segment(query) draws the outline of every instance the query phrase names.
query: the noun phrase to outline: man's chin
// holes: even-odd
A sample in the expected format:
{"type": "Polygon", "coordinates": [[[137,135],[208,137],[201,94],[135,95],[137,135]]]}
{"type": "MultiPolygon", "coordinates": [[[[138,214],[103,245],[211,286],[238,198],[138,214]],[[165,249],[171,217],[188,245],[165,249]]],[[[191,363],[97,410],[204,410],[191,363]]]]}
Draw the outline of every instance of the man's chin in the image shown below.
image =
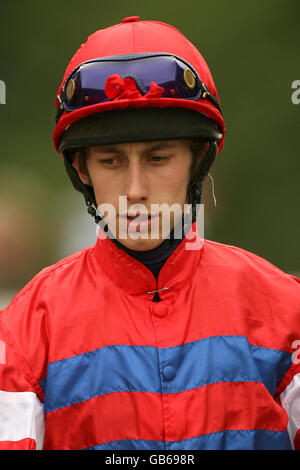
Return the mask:
{"type": "Polygon", "coordinates": [[[152,238],[144,239],[140,238],[136,239],[125,238],[127,239],[117,239],[123,246],[129,249],[137,251],[148,251],[157,247],[163,242],[163,239],[150,239],[152,238]]]}
{"type": "Polygon", "coordinates": [[[111,224],[106,220],[107,225],[109,228],[105,235],[100,232],[103,237],[107,236],[110,238],[115,239],[126,248],[137,251],[148,251],[154,249],[160,245],[165,239],[170,237],[170,233],[173,227],[173,220],[171,223],[171,228],[169,225],[163,226],[160,222],[158,227],[155,223],[150,227],[140,223],[132,221],[128,225],[124,223],[122,224],[111,224]]]}

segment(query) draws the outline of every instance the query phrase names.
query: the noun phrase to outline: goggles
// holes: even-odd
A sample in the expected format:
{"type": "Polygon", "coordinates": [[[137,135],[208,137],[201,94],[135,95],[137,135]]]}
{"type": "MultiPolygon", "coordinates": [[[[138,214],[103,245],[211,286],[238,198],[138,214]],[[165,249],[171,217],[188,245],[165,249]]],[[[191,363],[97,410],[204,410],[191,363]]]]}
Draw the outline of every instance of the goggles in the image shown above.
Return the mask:
{"type": "Polygon", "coordinates": [[[148,94],[152,81],[163,89],[161,97],[191,100],[197,101],[201,98],[208,100],[221,112],[217,98],[209,92],[207,88],[201,81],[195,69],[187,62],[179,57],[161,53],[155,54],[133,54],[94,59],[83,63],[73,70],[66,80],[60,96],[58,96],[59,105],[56,117],[57,123],[64,110],[71,112],[89,106],[110,101],[105,92],[107,79],[117,73],[122,79],[129,78],[134,80],[138,89],[142,95],[148,94]]]}

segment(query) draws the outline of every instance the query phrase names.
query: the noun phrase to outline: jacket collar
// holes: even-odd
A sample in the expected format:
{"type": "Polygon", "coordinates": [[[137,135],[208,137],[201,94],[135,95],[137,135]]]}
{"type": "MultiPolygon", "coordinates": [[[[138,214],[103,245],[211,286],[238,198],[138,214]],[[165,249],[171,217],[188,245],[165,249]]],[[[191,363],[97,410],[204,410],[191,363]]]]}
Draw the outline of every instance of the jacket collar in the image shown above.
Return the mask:
{"type": "Polygon", "coordinates": [[[150,270],[134,258],[118,247],[99,229],[98,239],[95,245],[95,251],[97,262],[116,287],[120,288],[129,294],[136,295],[144,295],[152,299],[154,294],[153,291],[160,290],[159,295],[161,299],[171,296],[184,285],[189,283],[200,261],[204,242],[200,237],[197,228],[195,221],[186,236],[166,261],[159,274],[157,282],[150,270]]]}

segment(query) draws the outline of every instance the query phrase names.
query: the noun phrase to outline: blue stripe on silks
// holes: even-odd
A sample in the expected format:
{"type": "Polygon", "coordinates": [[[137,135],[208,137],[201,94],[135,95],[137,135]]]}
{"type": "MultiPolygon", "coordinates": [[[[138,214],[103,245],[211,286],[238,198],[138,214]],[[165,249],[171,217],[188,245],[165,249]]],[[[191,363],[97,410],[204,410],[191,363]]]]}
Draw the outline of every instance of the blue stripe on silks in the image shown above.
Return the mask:
{"type": "Polygon", "coordinates": [[[254,346],[249,343],[245,336],[215,336],[174,347],[158,349],[161,366],[172,365],[176,371],[176,376],[170,381],[164,381],[162,385],[163,393],[174,393],[199,387],[205,385],[220,382],[255,381],[262,382],[273,396],[278,383],[292,364],[292,355],[286,352],[278,350],[254,346]]]}
{"type": "Polygon", "coordinates": [[[247,338],[243,336],[215,336],[177,346],[166,348],[158,348],[151,346],[138,346],[118,345],[108,346],[76,356],[50,363],[48,367],[47,377],[40,383],[45,392],[45,413],[50,411],[84,401],[94,397],[109,393],[126,391],[158,393],[177,393],[217,382],[236,382],[255,381],[264,383],[271,394],[275,393],[275,388],[292,362],[292,357],[288,352],[249,345],[247,338]],[[175,368],[176,374],[172,380],[165,380],[162,373],[165,365],[171,365],[175,368]]]}
{"type": "Polygon", "coordinates": [[[109,393],[121,391],[139,391],[161,393],[157,353],[157,348],[149,346],[134,346],[112,345],[49,364],[46,378],[40,383],[45,392],[45,412],[60,408],[84,401],[93,397],[109,393]]]}
{"type": "Polygon", "coordinates": [[[292,356],[289,352],[271,349],[250,345],[251,352],[264,383],[268,389],[272,396],[274,394],[277,386],[284,376],[285,374],[292,364],[292,356]]]}
{"type": "Polygon", "coordinates": [[[146,440],[131,439],[125,440],[121,440],[113,441],[97,445],[92,447],[81,449],[82,450],[166,450],[166,444],[164,441],[146,440]]]}
{"type": "Polygon", "coordinates": [[[122,440],[105,443],[82,450],[173,450],[171,451],[180,450],[292,450],[290,439],[288,433],[284,431],[256,430],[231,430],[212,433],[180,441],[166,441],[132,440],[122,440]]]}

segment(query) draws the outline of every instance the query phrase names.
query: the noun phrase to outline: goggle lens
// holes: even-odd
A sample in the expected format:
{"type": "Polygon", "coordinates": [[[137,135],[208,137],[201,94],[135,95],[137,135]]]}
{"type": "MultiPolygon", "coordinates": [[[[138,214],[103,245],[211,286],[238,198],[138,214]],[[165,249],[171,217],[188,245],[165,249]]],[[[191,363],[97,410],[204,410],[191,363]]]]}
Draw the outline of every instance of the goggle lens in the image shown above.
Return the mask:
{"type": "Polygon", "coordinates": [[[108,77],[114,74],[118,74],[121,78],[129,77],[135,80],[140,91],[145,94],[149,91],[151,82],[153,81],[164,89],[162,97],[173,98],[187,98],[192,99],[199,95],[200,89],[197,83],[197,79],[194,72],[183,62],[174,57],[164,56],[157,57],[149,57],[127,60],[111,60],[87,63],[79,67],[69,78],[66,84],[64,101],[68,107],[75,108],[94,104],[108,100],[105,91],[105,84],[108,77]]]}
{"type": "MultiPolygon", "coordinates": [[[[65,109],[69,112],[83,107],[105,102],[110,101],[105,91],[107,79],[116,74],[123,79],[130,78],[134,80],[141,94],[144,95],[150,90],[151,83],[153,82],[163,89],[161,98],[172,98],[193,100],[197,100],[201,97],[209,99],[220,110],[217,99],[212,95],[202,83],[196,71],[187,63],[183,59],[165,54],[147,54],[143,55],[133,55],[105,58],[88,61],[76,68],[67,79],[60,98],[61,104],[59,114],[65,109]]],[[[57,120],[61,117],[58,115],[57,120]]]]}

